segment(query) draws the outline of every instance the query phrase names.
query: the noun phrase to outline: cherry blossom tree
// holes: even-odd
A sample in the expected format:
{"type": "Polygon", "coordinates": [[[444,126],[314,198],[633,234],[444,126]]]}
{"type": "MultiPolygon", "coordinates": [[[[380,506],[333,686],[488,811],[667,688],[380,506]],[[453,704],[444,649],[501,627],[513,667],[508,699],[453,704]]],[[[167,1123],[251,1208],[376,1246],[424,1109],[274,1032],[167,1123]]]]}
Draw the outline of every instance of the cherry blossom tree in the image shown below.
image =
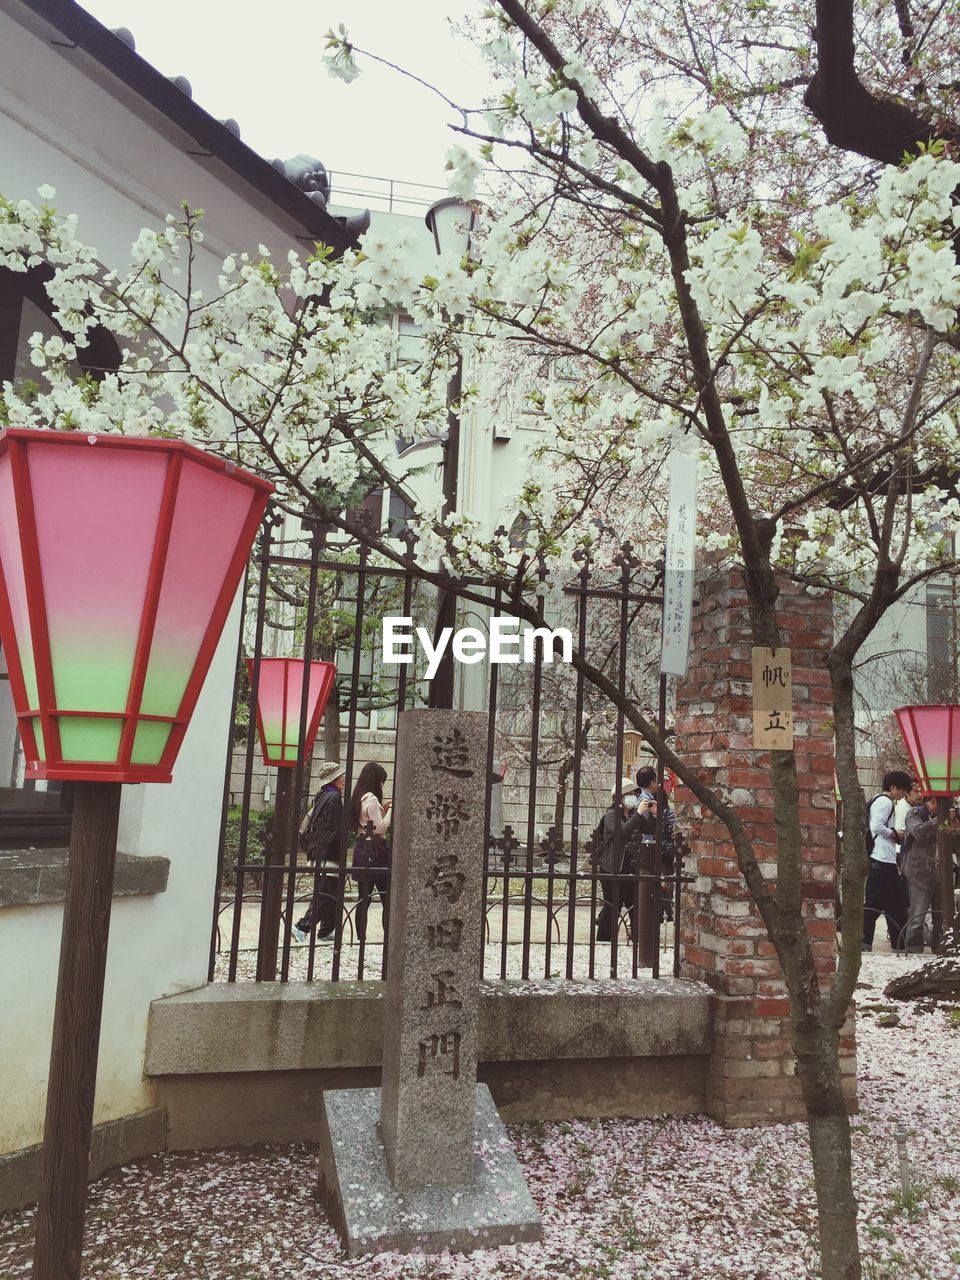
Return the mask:
{"type": "MultiPolygon", "coordinates": [[[[727,825],[744,878],[780,959],[790,999],[798,1073],[807,1107],[817,1189],[824,1277],[860,1276],[849,1132],[838,1062],[838,1039],[858,974],[866,855],[860,835],[865,817],[854,754],[853,663],[885,612],[934,572],[955,571],[956,309],[960,297],[953,244],[959,166],[944,151],[949,128],[908,124],[910,165],[865,173],[819,146],[816,162],[785,145],[810,126],[773,99],[806,83],[808,101],[827,114],[843,109],[843,76],[830,107],[826,69],[844,35],[819,30],[820,82],[796,36],[798,13],[789,6],[752,5],[753,33],[736,26],[737,6],[703,12],[692,34],[689,5],[630,6],[497,0],[474,27],[503,87],[482,113],[463,110],[457,128],[467,141],[450,152],[454,189],[472,195],[482,163],[498,170],[518,194],[521,213],[492,227],[472,274],[474,322],[578,364],[577,386],[544,388],[538,401],[555,435],[540,456],[552,458],[549,516],[565,504],[553,477],[570,474],[582,485],[600,446],[636,481],[642,459],[683,437],[696,441],[704,470],[703,506],[730,519],[706,537],[743,566],[755,645],[777,645],[778,573],[817,591],[832,590],[852,604],[829,657],[839,777],[845,803],[843,948],[836,976],[818,981],[802,917],[800,820],[794,754],[772,752],[771,766],[778,845],[776,894],[770,896],[737,809],[672,756],[647,719],[629,707],[628,716],[661,751],[702,803],[727,825]],[[757,79],[757,58],[744,64],[743,51],[759,48],[808,73],[757,79]]],[[[846,76],[853,116],[868,106],[874,117],[849,148],[888,161],[863,139],[900,108],[887,100],[865,104],[846,76]]],[[[334,60],[355,69],[357,56],[346,37],[332,41],[334,60]]],[[[591,675],[615,702],[616,689],[591,675]]]]}

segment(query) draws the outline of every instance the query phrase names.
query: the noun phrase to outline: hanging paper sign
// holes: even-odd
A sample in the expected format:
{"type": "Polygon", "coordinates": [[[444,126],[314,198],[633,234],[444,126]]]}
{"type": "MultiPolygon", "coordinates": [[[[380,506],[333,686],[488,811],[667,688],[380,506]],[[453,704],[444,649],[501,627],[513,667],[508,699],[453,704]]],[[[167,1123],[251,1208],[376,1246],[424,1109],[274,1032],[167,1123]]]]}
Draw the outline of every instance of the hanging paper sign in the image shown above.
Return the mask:
{"type": "Polygon", "coordinates": [[[638,731],[632,730],[625,730],[623,736],[622,756],[624,773],[632,776],[634,770],[639,766],[644,751],[644,740],[638,731]]]}
{"type": "Polygon", "coordinates": [[[670,453],[668,523],[665,562],[663,608],[661,673],[684,676],[688,668],[693,596],[696,519],[696,494],[697,456],[682,452],[675,446],[670,453]]]}
{"type": "Polygon", "coordinates": [[[791,654],[789,648],[753,647],[752,653],[753,695],[753,746],[763,750],[792,750],[793,744],[792,685],[791,654]]]}

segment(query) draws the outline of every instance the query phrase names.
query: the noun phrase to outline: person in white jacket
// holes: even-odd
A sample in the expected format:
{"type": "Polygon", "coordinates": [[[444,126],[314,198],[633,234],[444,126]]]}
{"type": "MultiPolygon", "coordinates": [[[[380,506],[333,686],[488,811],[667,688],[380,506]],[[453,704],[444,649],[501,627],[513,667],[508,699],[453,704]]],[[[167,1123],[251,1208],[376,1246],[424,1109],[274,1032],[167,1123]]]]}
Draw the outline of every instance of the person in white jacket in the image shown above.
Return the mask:
{"type": "Polygon", "coordinates": [[[869,869],[866,883],[862,951],[871,952],[878,916],[884,914],[892,951],[900,945],[905,931],[908,911],[906,886],[899,869],[897,856],[899,840],[894,824],[894,805],[910,792],[914,780],[902,770],[892,770],[883,776],[883,791],[869,802],[867,816],[867,846],[869,854],[869,869]]]}

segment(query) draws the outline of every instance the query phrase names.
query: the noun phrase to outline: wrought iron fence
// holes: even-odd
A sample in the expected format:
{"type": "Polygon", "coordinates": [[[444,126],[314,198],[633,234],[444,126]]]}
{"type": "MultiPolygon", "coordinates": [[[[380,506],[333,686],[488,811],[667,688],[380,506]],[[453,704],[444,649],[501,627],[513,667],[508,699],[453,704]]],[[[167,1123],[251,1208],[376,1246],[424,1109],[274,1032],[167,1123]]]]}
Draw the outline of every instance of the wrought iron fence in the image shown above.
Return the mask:
{"type": "MultiPolygon", "coordinates": [[[[410,537],[398,564],[376,558],[359,541],[330,543],[319,525],[308,532],[309,547],[278,542],[279,518],[270,515],[248,575],[235,699],[238,748],[224,779],[224,814],[210,955],[210,980],[358,980],[383,977],[386,969],[389,880],[359,880],[351,869],[356,844],[372,835],[349,830],[349,797],[364,758],[375,754],[392,778],[398,711],[426,703],[427,685],[418,661],[389,672],[376,657],[385,612],[411,618],[432,633],[437,609],[436,577],[419,572],[410,537]],[[288,656],[337,661],[339,678],[311,757],[270,779],[259,763],[254,729],[261,658],[279,648],[288,656]],[[324,756],[341,761],[347,778],[337,867],[308,863],[297,838],[300,819],[311,799],[311,767],[324,756]],[[333,919],[327,936],[297,941],[296,921],[312,902],[333,919]],[[254,658],[249,682],[245,676],[244,650],[254,658]]],[[[601,872],[596,844],[590,837],[624,771],[624,717],[587,680],[582,670],[554,664],[541,641],[529,666],[462,668],[455,704],[488,711],[487,768],[483,800],[486,837],[484,976],[506,978],[603,978],[679,972],[679,910],[686,846],[681,834],[669,840],[660,803],[655,837],[626,842],[615,819],[615,875],[601,872]],[[505,757],[511,761],[509,785],[503,778],[505,757]]],[[[649,672],[649,637],[657,634],[660,603],[658,575],[626,545],[607,565],[582,558],[578,573],[563,587],[563,625],[569,622],[575,645],[620,690],[642,701],[664,730],[667,712],[665,679],[649,672]]],[[[491,618],[512,616],[506,592],[471,579],[443,583],[457,594],[459,615],[487,627],[491,618]]],[[[305,662],[299,742],[305,737],[308,686],[305,662]]],[[[659,799],[664,800],[662,767],[658,766],[659,799]]],[[[549,625],[542,598],[539,622],[549,625]]]]}

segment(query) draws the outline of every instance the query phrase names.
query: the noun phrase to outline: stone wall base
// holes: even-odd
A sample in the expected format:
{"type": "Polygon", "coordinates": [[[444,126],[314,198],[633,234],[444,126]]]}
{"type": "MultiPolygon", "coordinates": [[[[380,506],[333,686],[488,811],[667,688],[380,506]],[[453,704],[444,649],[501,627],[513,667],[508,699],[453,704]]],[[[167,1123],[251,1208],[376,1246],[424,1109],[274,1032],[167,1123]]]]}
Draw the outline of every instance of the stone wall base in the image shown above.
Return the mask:
{"type": "Polygon", "coordinates": [[[653,1058],[597,1058],[518,1063],[487,1063],[479,1065],[478,1078],[489,1085],[502,1117],[509,1123],[543,1120],[555,1121],[600,1118],[642,1118],[658,1115],[682,1115],[702,1113],[706,1108],[708,1059],[702,1056],[678,1055],[653,1058]]]}
{"type": "MultiPolygon", "coordinates": [[[[699,1055],[649,1059],[576,1059],[515,1063],[481,1063],[478,1068],[479,1081],[488,1085],[504,1122],[540,1121],[703,1113],[706,1105],[707,1057],[699,1055]]],[[[362,1067],[156,1077],[158,1098],[169,1116],[168,1149],[185,1150],[288,1141],[318,1142],[322,1126],[322,1091],[380,1086],[380,1068],[362,1067]]]]}
{"type": "MultiPolygon", "coordinates": [[[[91,1182],[110,1169],[134,1159],[164,1151],[167,1144],[167,1116],[161,1106],[96,1125],[93,1130],[89,1173],[91,1182]]],[[[35,1145],[0,1157],[0,1212],[14,1211],[36,1201],[39,1195],[41,1171],[41,1146],[35,1145]]]]}

